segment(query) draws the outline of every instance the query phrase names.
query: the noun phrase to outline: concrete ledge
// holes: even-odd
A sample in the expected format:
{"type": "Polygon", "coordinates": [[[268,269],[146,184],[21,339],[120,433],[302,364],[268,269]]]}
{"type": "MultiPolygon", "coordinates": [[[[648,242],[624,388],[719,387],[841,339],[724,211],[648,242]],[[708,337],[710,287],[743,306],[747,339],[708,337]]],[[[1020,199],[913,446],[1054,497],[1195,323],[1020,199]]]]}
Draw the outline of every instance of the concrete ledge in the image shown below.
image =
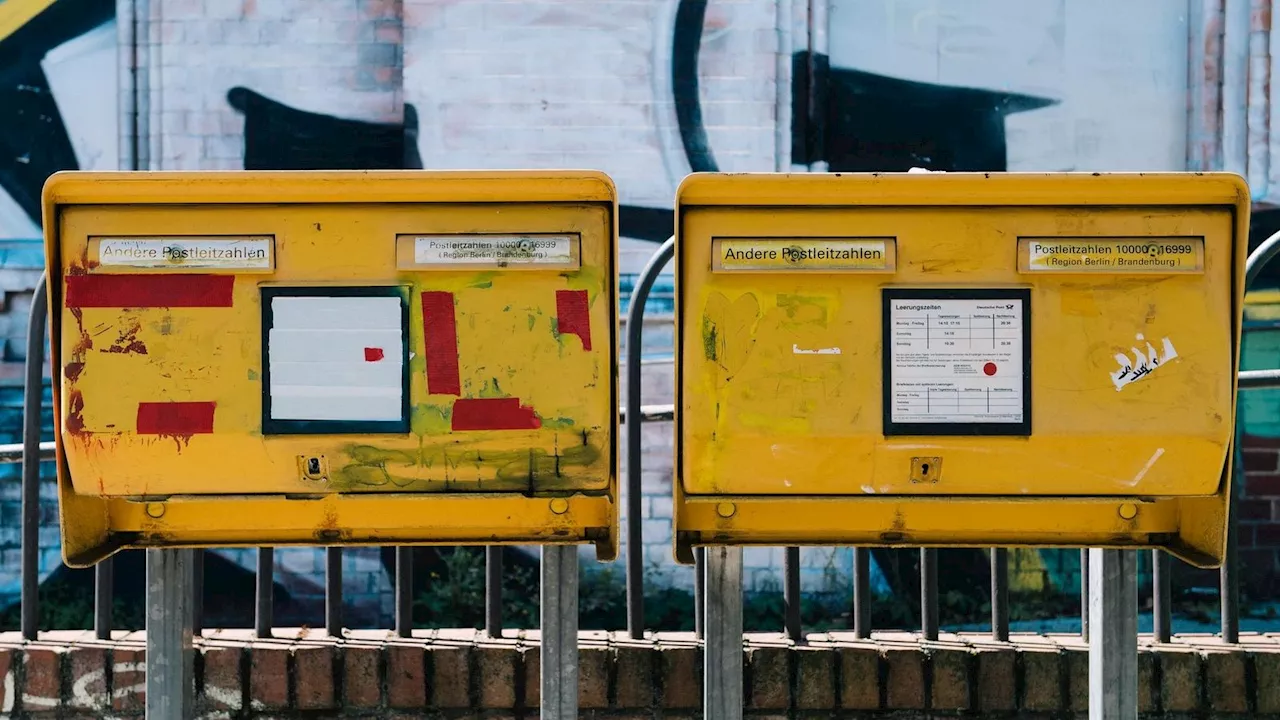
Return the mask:
{"type": "MultiPolygon", "coordinates": [[[[472,630],[420,630],[411,638],[397,638],[389,631],[349,631],[340,640],[309,629],[277,629],[275,639],[257,640],[249,630],[210,630],[199,641],[195,677],[198,718],[399,717],[532,717],[538,701],[537,631],[510,631],[498,640],[472,630]]],[[[976,634],[945,634],[936,642],[923,644],[915,634],[886,632],[862,641],[847,633],[813,634],[799,647],[774,634],[749,634],[744,644],[744,685],[748,716],[764,718],[954,716],[1045,717],[1087,711],[1087,647],[1073,635],[1017,635],[1007,644],[976,634]]],[[[0,634],[0,716],[14,718],[67,717],[142,717],[145,694],[145,634],[120,632],[109,642],[78,632],[49,632],[27,644],[15,633],[0,634]]],[[[1233,714],[1280,715],[1280,635],[1245,634],[1238,645],[1225,645],[1210,635],[1182,635],[1166,646],[1140,641],[1140,703],[1143,717],[1233,714]]],[[[658,634],[636,642],[619,633],[582,632],[580,692],[582,717],[699,716],[702,647],[689,633],[658,634]]]]}

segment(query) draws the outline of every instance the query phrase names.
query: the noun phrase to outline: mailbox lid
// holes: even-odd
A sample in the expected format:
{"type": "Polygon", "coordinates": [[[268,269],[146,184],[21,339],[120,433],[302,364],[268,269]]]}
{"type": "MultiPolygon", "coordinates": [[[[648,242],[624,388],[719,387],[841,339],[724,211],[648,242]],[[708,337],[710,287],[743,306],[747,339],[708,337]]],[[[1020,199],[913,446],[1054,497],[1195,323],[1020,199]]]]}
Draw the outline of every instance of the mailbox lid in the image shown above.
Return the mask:
{"type": "MultiPolygon", "coordinates": [[[[679,478],[686,495],[1205,495],[1218,490],[1231,436],[1243,242],[1234,236],[1234,216],[1248,196],[1235,176],[947,176],[694,176],[682,188],[679,206],[679,478]],[[895,423],[893,407],[911,373],[941,356],[894,352],[894,304],[967,318],[993,300],[1017,302],[1017,349],[993,370],[992,358],[962,357],[979,379],[1009,381],[1024,405],[1010,423],[895,423]],[[1195,241],[1200,272],[1027,270],[1019,239],[1040,238],[1065,241],[1195,241]],[[811,259],[844,242],[845,258],[857,242],[879,242],[885,251],[880,261],[788,263],[770,260],[768,250],[798,249],[811,259]],[[1163,365],[1117,387],[1118,356],[1134,357],[1134,347],[1163,365]]],[[[984,402],[982,394],[961,401],[984,402]]]]}
{"type": "Polygon", "coordinates": [[[235,173],[140,178],[129,174],[64,178],[48,190],[58,230],[50,266],[62,269],[55,302],[61,443],[75,489],[86,494],[126,496],[431,492],[608,493],[614,480],[614,204],[612,185],[599,173],[235,173]],[[166,268],[103,264],[103,238],[187,238],[198,235],[206,245],[234,238],[269,238],[270,267],[166,268]],[[416,238],[447,238],[454,243],[516,236],[546,238],[572,255],[549,267],[454,265],[439,252],[413,253],[416,238]]]}

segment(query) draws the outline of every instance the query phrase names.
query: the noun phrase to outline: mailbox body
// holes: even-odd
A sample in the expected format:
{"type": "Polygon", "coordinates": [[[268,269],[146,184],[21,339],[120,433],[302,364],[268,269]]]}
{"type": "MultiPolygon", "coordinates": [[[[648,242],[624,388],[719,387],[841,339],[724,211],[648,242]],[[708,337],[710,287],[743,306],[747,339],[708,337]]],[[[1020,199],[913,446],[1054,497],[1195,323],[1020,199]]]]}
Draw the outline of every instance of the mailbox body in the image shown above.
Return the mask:
{"type": "Polygon", "coordinates": [[[688,562],[692,544],[1059,545],[1162,547],[1202,566],[1222,559],[1230,472],[1249,201],[1244,183],[1235,175],[943,174],[887,175],[693,175],[680,187],[677,203],[677,437],[675,490],[677,557],[688,562]]]}
{"type": "Polygon", "coordinates": [[[596,172],[246,172],[55,174],[44,189],[64,556],[71,565],[87,564],[124,547],[233,545],[594,542],[601,557],[613,557],[616,543],[616,389],[614,381],[616,194],[609,178],[596,172]]]}

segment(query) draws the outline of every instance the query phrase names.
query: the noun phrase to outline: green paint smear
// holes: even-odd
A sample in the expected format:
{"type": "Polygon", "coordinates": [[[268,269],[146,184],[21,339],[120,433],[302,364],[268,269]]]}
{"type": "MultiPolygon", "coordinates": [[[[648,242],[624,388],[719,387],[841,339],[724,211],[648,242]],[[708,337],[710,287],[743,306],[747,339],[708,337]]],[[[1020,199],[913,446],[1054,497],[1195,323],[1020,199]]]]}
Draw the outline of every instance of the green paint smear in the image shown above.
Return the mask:
{"type": "Polygon", "coordinates": [[[596,297],[602,286],[603,273],[599,268],[591,267],[583,267],[574,272],[562,274],[569,289],[578,290],[586,290],[588,294],[588,306],[594,304],[596,297]]]}
{"type": "Polygon", "coordinates": [[[568,430],[574,428],[574,418],[562,417],[548,419],[546,418],[540,418],[543,428],[558,430],[568,430]]]}
{"type": "Polygon", "coordinates": [[[250,369],[247,374],[248,381],[259,381],[260,379],[259,373],[254,370],[250,369]]]}
{"type": "Polygon", "coordinates": [[[426,374],[426,359],[424,355],[419,354],[409,360],[409,364],[410,372],[415,374],[420,373],[426,374]]]}
{"type": "Polygon", "coordinates": [[[528,315],[528,329],[532,331],[536,323],[536,316],[532,315],[528,315]]]}
{"type": "Polygon", "coordinates": [[[788,321],[797,324],[815,323],[824,327],[826,326],[828,317],[828,303],[826,298],[786,294],[779,294],[777,298],[777,307],[785,312],[788,321]]]}
{"type": "Polygon", "coordinates": [[[705,316],[702,319],[702,335],[704,350],[704,355],[708,361],[717,362],[717,347],[718,335],[716,323],[709,318],[705,316]]]}
{"type": "Polygon", "coordinates": [[[477,274],[472,280],[468,282],[468,287],[475,288],[491,288],[493,284],[493,278],[497,275],[496,271],[490,271],[477,274]]]}
{"type": "Polygon", "coordinates": [[[485,381],[484,385],[478,393],[479,397],[484,398],[499,398],[506,397],[501,388],[498,379],[494,376],[485,381]]]}
{"type": "Polygon", "coordinates": [[[452,409],[429,405],[414,405],[411,412],[411,432],[420,437],[431,435],[440,435],[449,433],[451,429],[451,415],[452,409]]]}

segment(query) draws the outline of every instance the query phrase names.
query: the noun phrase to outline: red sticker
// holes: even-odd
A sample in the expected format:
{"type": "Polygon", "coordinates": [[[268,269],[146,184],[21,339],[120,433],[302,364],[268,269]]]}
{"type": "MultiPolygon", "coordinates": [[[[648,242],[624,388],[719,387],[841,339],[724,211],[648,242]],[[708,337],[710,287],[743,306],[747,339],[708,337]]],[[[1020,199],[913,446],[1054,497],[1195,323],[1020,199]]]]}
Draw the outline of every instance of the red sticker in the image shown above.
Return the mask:
{"type": "Polygon", "coordinates": [[[384,352],[382,348],[366,347],[364,350],[364,357],[367,362],[376,362],[384,359],[384,352]]]}
{"type": "Polygon", "coordinates": [[[995,363],[989,362],[983,366],[983,371],[987,376],[991,376],[995,375],[997,371],[997,367],[995,363]]]}
{"type": "Polygon", "coordinates": [[[452,292],[438,291],[423,291],[422,299],[426,370],[429,393],[460,395],[460,383],[454,299],[452,292]]]}
{"type": "Polygon", "coordinates": [[[121,274],[117,275],[90,275],[70,276],[66,278],[65,305],[72,308],[130,308],[153,307],[188,308],[232,307],[235,276],[231,275],[171,275],[121,274]]]}
{"type": "Polygon", "coordinates": [[[143,402],[138,405],[137,420],[137,433],[187,436],[195,434],[207,434],[213,432],[214,416],[216,406],[215,402],[143,402]]]}
{"type": "Polygon", "coordinates": [[[556,294],[558,330],[561,334],[571,334],[576,335],[580,338],[584,350],[592,350],[589,316],[588,295],[585,290],[557,290],[556,294]]]}
{"type": "Polygon", "coordinates": [[[539,429],[542,425],[532,407],[521,405],[519,398],[478,398],[476,399],[460,399],[454,402],[451,420],[451,428],[456,431],[467,430],[506,430],[539,429]]]}

